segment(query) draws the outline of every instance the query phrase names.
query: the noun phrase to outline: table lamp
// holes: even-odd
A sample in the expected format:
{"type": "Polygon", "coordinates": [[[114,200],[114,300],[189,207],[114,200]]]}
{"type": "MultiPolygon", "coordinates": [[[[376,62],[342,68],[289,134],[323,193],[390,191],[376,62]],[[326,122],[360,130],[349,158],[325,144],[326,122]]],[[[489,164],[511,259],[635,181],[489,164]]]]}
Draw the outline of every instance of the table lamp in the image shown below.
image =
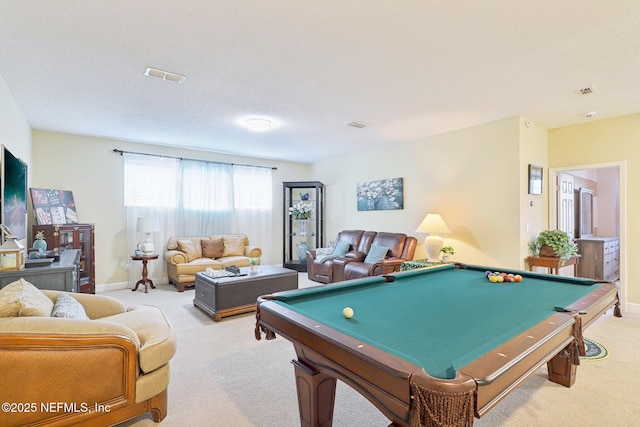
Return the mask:
{"type": "Polygon", "coordinates": [[[157,232],[160,230],[158,218],[152,217],[139,217],[137,220],[137,224],[136,231],[138,232],[145,233],[146,237],[144,242],[140,246],[142,251],[144,255],[150,255],[154,253],[154,245],[151,240],[151,232],[157,232]]]}
{"type": "Polygon", "coordinates": [[[440,262],[439,255],[443,246],[443,240],[440,234],[446,234],[451,233],[451,231],[439,214],[434,214],[430,213],[429,212],[415,231],[417,232],[430,234],[425,239],[425,246],[428,256],[428,262],[440,262]]]}

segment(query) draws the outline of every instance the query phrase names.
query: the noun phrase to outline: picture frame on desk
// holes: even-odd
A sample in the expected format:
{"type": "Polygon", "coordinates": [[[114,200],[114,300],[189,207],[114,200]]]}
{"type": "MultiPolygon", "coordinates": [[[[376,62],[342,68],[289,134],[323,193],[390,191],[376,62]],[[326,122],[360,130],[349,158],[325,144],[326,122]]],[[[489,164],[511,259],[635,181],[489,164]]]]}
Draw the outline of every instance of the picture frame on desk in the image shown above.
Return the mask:
{"type": "Polygon", "coordinates": [[[542,195],[542,185],[543,167],[531,164],[528,164],[528,194],[537,195],[542,195]]]}

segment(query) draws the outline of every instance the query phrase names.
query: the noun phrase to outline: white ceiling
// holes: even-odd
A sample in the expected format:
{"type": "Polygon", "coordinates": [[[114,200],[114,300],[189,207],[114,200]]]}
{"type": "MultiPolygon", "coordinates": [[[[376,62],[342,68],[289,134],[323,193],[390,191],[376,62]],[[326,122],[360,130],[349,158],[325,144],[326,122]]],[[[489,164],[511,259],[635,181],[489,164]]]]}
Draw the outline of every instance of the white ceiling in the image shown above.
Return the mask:
{"type": "Polygon", "coordinates": [[[522,114],[539,126],[551,128],[640,112],[640,0],[330,0],[316,1],[292,0],[58,0],[54,1],[0,0],[0,73],[33,128],[45,130],[285,160],[311,162],[376,146],[411,140],[522,114]],[[183,85],[143,76],[146,66],[188,76],[183,85]],[[266,117],[275,125],[269,133],[252,133],[241,125],[251,117],[266,117]],[[598,91],[581,97],[575,90],[593,85],[598,91]],[[363,130],[345,125],[353,120],[368,124],[363,130]],[[588,111],[598,112],[591,120],[583,116],[588,111]]]}

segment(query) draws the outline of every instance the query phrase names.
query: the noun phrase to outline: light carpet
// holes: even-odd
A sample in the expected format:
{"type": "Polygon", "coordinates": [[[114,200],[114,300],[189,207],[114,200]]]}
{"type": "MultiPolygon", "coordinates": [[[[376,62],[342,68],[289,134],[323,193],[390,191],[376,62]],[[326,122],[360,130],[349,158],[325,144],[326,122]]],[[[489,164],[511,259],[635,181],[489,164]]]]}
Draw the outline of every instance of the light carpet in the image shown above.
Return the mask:
{"type": "MultiPolygon", "coordinates": [[[[179,293],[171,285],[159,285],[146,294],[142,291],[119,290],[100,293],[120,299],[129,306],[148,304],[160,307],[169,317],[177,332],[178,350],[171,363],[171,380],[168,392],[168,414],[161,426],[295,427],[300,425],[299,421],[293,367],[290,361],[296,357],[292,344],[281,337],[271,341],[254,339],[254,314],[231,316],[217,323],[193,305],[194,290],[179,293]]],[[[475,420],[475,427],[570,426],[637,426],[640,419],[640,314],[626,312],[623,318],[615,318],[609,312],[586,330],[586,336],[604,345],[610,353],[606,360],[585,362],[579,366],[575,385],[569,389],[548,381],[545,368],[541,369],[482,418],[475,420]]],[[[365,427],[388,426],[389,422],[374,406],[352,389],[339,381],[334,414],[334,426],[365,427]]],[[[148,415],[143,415],[120,425],[142,427],[156,425],[148,415]]],[[[299,275],[301,288],[309,284],[304,273],[299,275]]]]}

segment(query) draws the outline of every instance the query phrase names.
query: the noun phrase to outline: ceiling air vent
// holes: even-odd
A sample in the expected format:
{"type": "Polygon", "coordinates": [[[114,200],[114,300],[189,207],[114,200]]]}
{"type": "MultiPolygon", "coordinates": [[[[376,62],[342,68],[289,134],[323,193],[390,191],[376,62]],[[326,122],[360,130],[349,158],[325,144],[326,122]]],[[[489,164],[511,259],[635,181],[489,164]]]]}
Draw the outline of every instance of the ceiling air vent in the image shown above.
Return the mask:
{"type": "Polygon", "coordinates": [[[363,123],[354,121],[350,122],[345,125],[352,127],[357,128],[365,128],[367,125],[363,123]]]}
{"type": "Polygon", "coordinates": [[[576,92],[580,95],[587,95],[596,92],[596,89],[592,86],[588,87],[585,87],[577,90],[576,92]]]}
{"type": "Polygon", "coordinates": [[[144,73],[144,75],[151,77],[158,78],[163,80],[170,81],[176,83],[183,83],[186,78],[186,76],[181,75],[164,71],[157,69],[147,67],[144,73]]]}

